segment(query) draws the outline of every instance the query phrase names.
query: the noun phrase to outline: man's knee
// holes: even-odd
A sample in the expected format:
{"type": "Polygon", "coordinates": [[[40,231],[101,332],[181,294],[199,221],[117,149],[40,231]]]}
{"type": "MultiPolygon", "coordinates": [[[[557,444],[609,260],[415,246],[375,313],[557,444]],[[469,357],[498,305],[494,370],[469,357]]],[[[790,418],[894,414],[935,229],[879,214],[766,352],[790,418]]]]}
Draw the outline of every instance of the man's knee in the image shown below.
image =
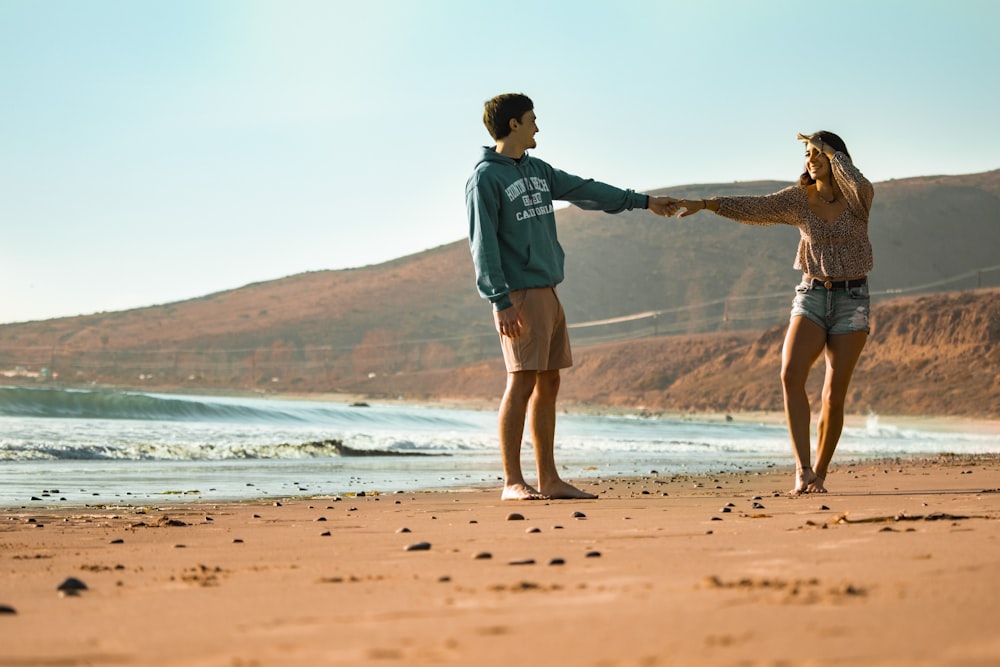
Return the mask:
{"type": "Polygon", "coordinates": [[[535,389],[537,372],[533,371],[517,371],[508,373],[508,379],[505,394],[508,400],[520,403],[527,403],[535,389]]]}
{"type": "Polygon", "coordinates": [[[559,370],[554,371],[547,371],[538,373],[535,384],[535,386],[540,396],[549,397],[555,396],[558,392],[561,380],[559,370]]]}

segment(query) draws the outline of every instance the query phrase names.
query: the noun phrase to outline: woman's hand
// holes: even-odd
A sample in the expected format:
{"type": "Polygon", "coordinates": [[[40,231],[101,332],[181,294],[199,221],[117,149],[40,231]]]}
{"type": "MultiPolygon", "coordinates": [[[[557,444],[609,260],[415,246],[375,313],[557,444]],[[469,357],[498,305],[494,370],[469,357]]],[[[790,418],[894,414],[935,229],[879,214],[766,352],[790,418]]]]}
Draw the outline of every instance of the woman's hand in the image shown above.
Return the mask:
{"type": "Polygon", "coordinates": [[[707,204],[705,200],[701,199],[697,200],[690,200],[682,199],[675,204],[683,211],[678,214],[679,218],[687,217],[707,208],[707,204]]]}
{"type": "Polygon", "coordinates": [[[812,147],[819,152],[825,155],[831,155],[832,151],[828,152],[828,145],[815,135],[804,135],[798,132],[797,139],[806,143],[807,145],[812,147]]]}

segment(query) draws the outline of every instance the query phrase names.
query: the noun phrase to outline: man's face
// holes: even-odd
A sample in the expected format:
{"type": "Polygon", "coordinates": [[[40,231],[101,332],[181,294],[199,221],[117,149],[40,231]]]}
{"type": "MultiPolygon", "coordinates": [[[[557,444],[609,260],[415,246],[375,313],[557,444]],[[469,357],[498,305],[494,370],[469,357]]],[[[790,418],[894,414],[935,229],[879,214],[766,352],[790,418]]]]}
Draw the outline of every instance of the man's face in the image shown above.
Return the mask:
{"type": "Polygon", "coordinates": [[[509,138],[514,140],[525,149],[532,149],[536,147],[535,135],[539,130],[536,121],[536,116],[534,110],[528,110],[522,117],[520,121],[514,120],[511,121],[512,129],[509,138]]]}

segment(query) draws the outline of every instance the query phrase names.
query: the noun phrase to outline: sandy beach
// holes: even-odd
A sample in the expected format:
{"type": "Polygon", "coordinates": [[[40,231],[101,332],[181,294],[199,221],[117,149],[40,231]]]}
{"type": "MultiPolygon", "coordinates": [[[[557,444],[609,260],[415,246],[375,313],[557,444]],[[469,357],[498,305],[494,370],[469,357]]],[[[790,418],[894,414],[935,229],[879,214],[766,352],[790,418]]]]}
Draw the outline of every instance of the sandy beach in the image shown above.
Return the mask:
{"type": "Polygon", "coordinates": [[[14,508],[0,510],[0,666],[78,665],[584,665],[593,667],[683,665],[1000,665],[1000,634],[996,628],[1000,583],[1000,458],[943,456],[930,459],[836,464],[828,481],[830,494],[789,497],[790,470],[777,468],[720,475],[605,479],[585,484],[601,497],[597,501],[500,502],[498,489],[297,498],[257,502],[120,507],[14,508]],[[70,577],[87,586],[83,591],[56,590],[70,577]]]}

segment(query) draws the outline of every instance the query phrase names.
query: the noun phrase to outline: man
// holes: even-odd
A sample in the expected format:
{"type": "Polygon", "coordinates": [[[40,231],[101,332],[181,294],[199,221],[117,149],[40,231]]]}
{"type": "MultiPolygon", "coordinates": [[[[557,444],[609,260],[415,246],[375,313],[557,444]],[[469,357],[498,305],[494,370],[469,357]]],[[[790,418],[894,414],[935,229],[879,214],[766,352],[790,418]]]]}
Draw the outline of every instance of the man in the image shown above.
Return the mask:
{"type": "Polygon", "coordinates": [[[507,382],[499,412],[499,429],[504,479],[503,500],[562,499],[592,499],[596,497],[561,480],[554,461],[556,405],[561,369],[571,367],[572,359],[565,316],[555,288],[564,278],[564,252],[557,239],[553,200],[568,201],[584,209],[616,213],[642,207],[667,217],[676,210],[675,200],[665,197],[653,197],[564,173],[525,152],[536,147],[535,134],[539,131],[532,101],[523,94],[502,94],[486,102],[483,120],[496,145],[482,149],[482,156],[465,188],[470,228],[470,243],[480,294],[492,303],[507,372],[507,382]],[[525,423],[529,412],[538,477],[538,490],[526,483],[521,470],[520,453],[525,423]]]}

